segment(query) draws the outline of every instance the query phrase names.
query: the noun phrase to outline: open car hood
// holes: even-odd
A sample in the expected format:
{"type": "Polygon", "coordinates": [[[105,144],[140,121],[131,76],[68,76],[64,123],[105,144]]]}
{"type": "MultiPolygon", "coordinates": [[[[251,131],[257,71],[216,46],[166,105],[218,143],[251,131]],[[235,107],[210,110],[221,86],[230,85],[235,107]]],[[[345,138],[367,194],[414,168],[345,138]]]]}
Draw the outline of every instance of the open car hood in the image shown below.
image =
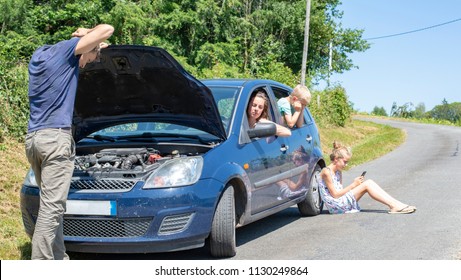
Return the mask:
{"type": "Polygon", "coordinates": [[[224,140],[226,135],[215,101],[210,90],[194,77],[184,70],[182,66],[167,52],[163,49],[156,47],[125,45],[115,45],[102,50],[100,62],[87,64],[85,68],[80,70],[73,120],[74,139],[77,141],[94,132],[106,127],[133,121],[159,121],[191,127],[208,132],[224,140]]]}

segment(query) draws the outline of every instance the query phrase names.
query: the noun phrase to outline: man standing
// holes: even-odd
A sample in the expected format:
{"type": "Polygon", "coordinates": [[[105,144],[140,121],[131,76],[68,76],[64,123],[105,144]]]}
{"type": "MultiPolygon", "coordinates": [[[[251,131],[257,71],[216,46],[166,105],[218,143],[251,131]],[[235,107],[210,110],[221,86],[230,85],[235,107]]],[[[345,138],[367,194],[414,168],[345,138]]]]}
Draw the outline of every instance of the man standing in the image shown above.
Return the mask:
{"type": "Polygon", "coordinates": [[[87,64],[99,59],[100,49],[108,46],[104,41],[112,35],[114,29],[111,25],[101,24],[90,29],[78,28],[73,34],[71,39],[58,42],[54,45],[46,45],[39,48],[33,54],[29,64],[29,93],[30,115],[25,145],[27,158],[34,172],[37,183],[40,188],[40,203],[38,215],[32,240],[32,259],[69,259],[64,245],[63,226],[63,218],[66,207],[66,202],[74,167],[75,145],[71,131],[74,104],[78,81],[79,67],[83,68],[87,64]]]}

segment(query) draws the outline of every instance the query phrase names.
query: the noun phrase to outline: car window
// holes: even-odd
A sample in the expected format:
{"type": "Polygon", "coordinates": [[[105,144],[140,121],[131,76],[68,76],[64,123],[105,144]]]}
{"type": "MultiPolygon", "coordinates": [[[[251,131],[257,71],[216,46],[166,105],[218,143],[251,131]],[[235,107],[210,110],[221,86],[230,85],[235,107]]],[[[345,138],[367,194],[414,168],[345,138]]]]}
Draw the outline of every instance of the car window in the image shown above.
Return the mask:
{"type": "MultiPolygon", "coordinates": [[[[291,91],[290,91],[286,89],[274,86],[271,87],[271,88],[275,96],[277,103],[279,99],[286,97],[290,95],[291,91]]],[[[304,123],[302,124],[310,123],[312,120],[310,118],[309,114],[306,114],[306,110],[303,115],[304,117],[304,123]]],[[[297,127],[293,128],[296,129],[296,128],[297,127]]]]}
{"type": "MultiPolygon", "coordinates": [[[[271,98],[271,96],[266,87],[257,87],[252,91],[252,95],[250,95],[250,97],[254,94],[259,91],[264,91],[269,101],[268,108],[268,114],[267,119],[273,122],[277,122],[277,118],[276,115],[277,111],[275,111],[276,106],[275,108],[273,101],[272,103],[273,98],[271,98]]],[[[248,108],[250,100],[248,100],[246,108],[248,108]]],[[[246,110],[245,113],[246,115],[246,110]]]]}
{"type": "Polygon", "coordinates": [[[239,139],[239,143],[250,143],[251,141],[248,135],[247,131],[249,127],[248,126],[248,119],[247,112],[251,97],[259,91],[264,91],[269,101],[268,108],[268,114],[267,119],[273,122],[277,122],[278,118],[276,116],[277,111],[274,111],[274,108],[276,108],[276,104],[273,102],[274,98],[266,86],[259,86],[250,91],[251,93],[246,101],[245,109],[243,113],[244,115],[244,120],[246,120],[242,122],[241,131],[239,139]]]}
{"type": "Polygon", "coordinates": [[[307,107],[304,113],[305,123],[309,124],[313,122],[313,119],[311,114],[308,108],[307,107]]]}
{"type": "Polygon", "coordinates": [[[278,99],[283,98],[289,96],[290,92],[288,90],[277,87],[272,86],[271,88],[277,100],[280,100],[278,99]]]}

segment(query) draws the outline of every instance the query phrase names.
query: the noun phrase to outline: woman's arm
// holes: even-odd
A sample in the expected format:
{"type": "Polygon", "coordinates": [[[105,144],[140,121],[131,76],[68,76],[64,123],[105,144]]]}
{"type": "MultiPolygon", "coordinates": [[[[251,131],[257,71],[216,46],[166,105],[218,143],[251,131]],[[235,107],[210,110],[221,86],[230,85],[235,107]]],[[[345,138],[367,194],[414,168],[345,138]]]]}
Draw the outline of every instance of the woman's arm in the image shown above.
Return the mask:
{"type": "Polygon", "coordinates": [[[291,136],[291,130],[289,128],[282,126],[278,124],[276,124],[276,129],[277,127],[276,134],[277,136],[286,137],[291,136]]]}
{"type": "Polygon", "coordinates": [[[261,122],[271,122],[275,124],[276,126],[276,134],[277,136],[286,137],[291,136],[291,130],[289,128],[285,127],[273,122],[263,118],[262,118],[258,121],[261,122]]]}

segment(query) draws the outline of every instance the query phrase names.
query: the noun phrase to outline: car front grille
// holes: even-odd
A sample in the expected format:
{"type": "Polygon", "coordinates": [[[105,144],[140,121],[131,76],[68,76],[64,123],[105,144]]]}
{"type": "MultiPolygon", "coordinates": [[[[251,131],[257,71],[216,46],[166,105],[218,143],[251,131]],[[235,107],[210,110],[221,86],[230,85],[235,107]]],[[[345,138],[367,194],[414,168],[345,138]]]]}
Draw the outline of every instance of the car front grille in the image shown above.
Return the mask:
{"type": "Polygon", "coordinates": [[[186,229],[190,223],[194,215],[194,213],[186,213],[184,214],[167,216],[163,220],[159,230],[159,235],[164,235],[176,233],[180,232],[186,229]]]}
{"type": "Polygon", "coordinates": [[[132,189],[136,184],[139,180],[119,180],[103,179],[99,180],[89,179],[79,179],[71,181],[70,190],[86,190],[109,191],[128,191],[132,189]]]}
{"type": "Polygon", "coordinates": [[[64,235],[72,237],[93,237],[102,238],[125,237],[139,237],[145,234],[153,218],[125,219],[90,219],[64,218],[64,235]]]}

